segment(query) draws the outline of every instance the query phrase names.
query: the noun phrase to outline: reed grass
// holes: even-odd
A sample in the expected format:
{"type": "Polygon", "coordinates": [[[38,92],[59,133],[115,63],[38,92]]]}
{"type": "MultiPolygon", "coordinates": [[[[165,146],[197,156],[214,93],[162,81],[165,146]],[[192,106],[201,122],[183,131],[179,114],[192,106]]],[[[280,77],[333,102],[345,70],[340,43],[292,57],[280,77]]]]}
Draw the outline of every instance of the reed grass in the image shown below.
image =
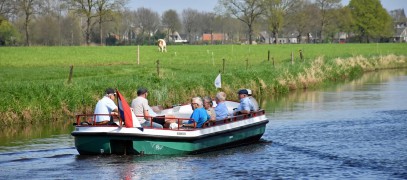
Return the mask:
{"type": "Polygon", "coordinates": [[[176,46],[168,46],[168,53],[158,53],[155,46],[140,46],[140,64],[137,63],[137,47],[132,46],[118,47],[16,47],[0,48],[0,79],[2,96],[0,96],[0,125],[10,126],[14,124],[37,123],[59,120],[72,120],[75,114],[84,113],[92,113],[95,104],[107,87],[118,88],[129,103],[136,95],[137,87],[146,87],[150,90],[149,102],[153,105],[161,105],[169,107],[175,104],[187,103],[191,97],[209,95],[213,97],[219,91],[225,91],[229,100],[237,100],[236,91],[241,88],[250,88],[259,99],[274,94],[286,93],[298,89],[317,88],[327,83],[336,82],[358,77],[364,72],[392,68],[407,68],[406,55],[407,44],[335,44],[313,45],[259,45],[255,46],[239,45],[195,46],[180,45],[176,46]],[[214,80],[218,73],[223,70],[223,58],[225,63],[225,70],[222,74],[222,89],[215,89],[214,80]],[[71,64],[74,66],[72,83],[67,83],[71,64]],[[300,60],[298,51],[301,49],[306,59],[300,60]],[[295,54],[294,64],[291,64],[291,51],[295,54]],[[157,60],[159,60],[160,74],[157,74],[157,60]],[[266,59],[270,50],[270,60],[266,59]]]}

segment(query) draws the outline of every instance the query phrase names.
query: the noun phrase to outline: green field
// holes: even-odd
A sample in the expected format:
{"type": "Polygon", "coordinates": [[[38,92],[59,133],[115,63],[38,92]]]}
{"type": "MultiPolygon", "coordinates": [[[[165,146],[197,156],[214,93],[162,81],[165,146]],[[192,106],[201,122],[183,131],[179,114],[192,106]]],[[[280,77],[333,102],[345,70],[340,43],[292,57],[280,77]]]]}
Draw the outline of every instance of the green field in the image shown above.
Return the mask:
{"type": "Polygon", "coordinates": [[[161,105],[168,107],[174,104],[187,103],[192,96],[214,95],[220,90],[215,89],[214,80],[218,73],[224,69],[222,76],[222,88],[231,100],[237,100],[235,94],[239,88],[251,88],[259,99],[264,96],[276,93],[285,93],[291,90],[307,88],[315,88],[328,83],[340,81],[357,77],[366,71],[391,68],[407,68],[407,44],[342,44],[256,45],[223,45],[191,46],[187,45],[169,46],[167,53],[159,53],[155,46],[140,46],[139,65],[137,57],[137,46],[108,47],[4,47],[0,48],[0,78],[2,95],[0,99],[0,125],[6,125],[26,123],[36,123],[46,121],[71,118],[77,113],[92,113],[95,104],[107,87],[118,88],[129,103],[136,95],[135,90],[140,86],[147,87],[150,91],[149,102],[153,105],[161,105]],[[72,82],[68,84],[68,79],[71,65],[73,65],[73,75],[72,82]],[[303,61],[299,56],[299,50],[303,52],[303,61]],[[291,52],[294,56],[294,65],[291,61],[291,52]],[[159,60],[159,76],[157,70],[157,60],[159,60]],[[271,52],[268,60],[268,51],[271,52]]]}

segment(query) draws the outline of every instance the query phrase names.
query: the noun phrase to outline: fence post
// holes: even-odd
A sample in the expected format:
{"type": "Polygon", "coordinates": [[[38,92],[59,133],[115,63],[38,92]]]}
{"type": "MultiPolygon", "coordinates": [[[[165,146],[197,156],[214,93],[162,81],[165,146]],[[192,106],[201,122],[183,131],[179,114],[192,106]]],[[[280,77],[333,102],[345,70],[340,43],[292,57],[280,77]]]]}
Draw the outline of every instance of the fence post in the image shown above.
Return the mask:
{"type": "Polygon", "coordinates": [[[291,64],[294,64],[294,59],[293,50],[291,53],[291,64]]]}
{"type": "Polygon", "coordinates": [[[300,58],[304,63],[305,61],[303,58],[303,54],[301,49],[299,50],[300,58]]]}
{"type": "Polygon", "coordinates": [[[137,47],[137,63],[139,66],[140,60],[140,55],[139,44],[137,47]]]}
{"type": "Polygon", "coordinates": [[[275,62],[274,57],[272,57],[272,62],[274,68],[275,66],[275,62]]]}
{"type": "Polygon", "coordinates": [[[157,67],[157,72],[158,78],[160,76],[159,69],[160,69],[159,64],[159,60],[156,61],[157,67]]]}
{"type": "Polygon", "coordinates": [[[72,80],[73,74],[73,65],[70,66],[70,71],[69,75],[68,84],[70,84],[72,80]]]}
{"type": "Polygon", "coordinates": [[[223,59],[223,74],[225,71],[225,59],[223,59]]]}
{"type": "Polygon", "coordinates": [[[268,61],[270,61],[270,50],[268,50],[268,61]]]}
{"type": "Polygon", "coordinates": [[[248,61],[250,60],[246,59],[246,70],[248,70],[248,63],[249,65],[248,61]]]}

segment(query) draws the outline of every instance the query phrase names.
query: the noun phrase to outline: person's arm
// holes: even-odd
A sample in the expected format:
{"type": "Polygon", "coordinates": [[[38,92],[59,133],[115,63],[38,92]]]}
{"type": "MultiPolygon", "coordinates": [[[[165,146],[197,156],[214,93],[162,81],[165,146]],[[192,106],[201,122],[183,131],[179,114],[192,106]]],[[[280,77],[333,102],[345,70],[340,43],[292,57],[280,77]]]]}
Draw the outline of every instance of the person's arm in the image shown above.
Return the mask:
{"type": "Polygon", "coordinates": [[[209,114],[210,118],[209,120],[213,122],[216,121],[216,113],[214,108],[213,108],[210,110],[211,114],[209,114]]]}
{"type": "Polygon", "coordinates": [[[187,124],[183,124],[183,126],[188,127],[196,127],[197,125],[197,121],[199,118],[199,113],[197,113],[197,110],[194,110],[190,117],[190,119],[187,124]]]}
{"type": "Polygon", "coordinates": [[[150,115],[148,109],[149,111],[148,101],[144,101],[142,104],[143,110],[143,114],[145,118],[145,119],[150,120],[151,120],[150,115]]]}
{"type": "Polygon", "coordinates": [[[236,112],[234,112],[234,115],[237,115],[239,111],[241,114],[248,114],[250,113],[250,109],[249,102],[247,100],[243,100],[243,102],[242,100],[236,112]]]}
{"type": "Polygon", "coordinates": [[[112,99],[107,105],[109,109],[112,109],[110,114],[113,115],[118,115],[118,108],[112,99]]]}

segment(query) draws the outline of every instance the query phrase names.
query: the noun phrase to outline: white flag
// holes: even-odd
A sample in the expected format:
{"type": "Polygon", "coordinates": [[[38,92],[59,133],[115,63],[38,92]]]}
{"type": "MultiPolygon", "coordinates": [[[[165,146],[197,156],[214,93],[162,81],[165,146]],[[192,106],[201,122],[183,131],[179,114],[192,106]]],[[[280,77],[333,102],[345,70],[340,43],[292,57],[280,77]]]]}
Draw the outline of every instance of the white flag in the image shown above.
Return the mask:
{"type": "Polygon", "coordinates": [[[133,123],[133,127],[142,127],[139,120],[135,115],[133,109],[131,108],[132,119],[133,123]]]}
{"type": "Polygon", "coordinates": [[[219,74],[216,78],[214,83],[216,88],[221,88],[221,74],[219,74]]]}

